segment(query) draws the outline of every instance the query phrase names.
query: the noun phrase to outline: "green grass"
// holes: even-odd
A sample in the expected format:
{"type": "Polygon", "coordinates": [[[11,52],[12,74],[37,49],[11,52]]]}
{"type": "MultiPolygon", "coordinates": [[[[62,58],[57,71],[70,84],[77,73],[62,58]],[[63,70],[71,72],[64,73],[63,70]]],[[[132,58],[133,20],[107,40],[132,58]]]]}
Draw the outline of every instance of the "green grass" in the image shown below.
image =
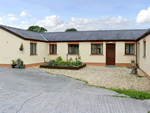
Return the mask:
{"type": "Polygon", "coordinates": [[[150,111],[147,112],[150,113],[150,111]]]}
{"type": "Polygon", "coordinates": [[[114,95],[111,97],[117,97],[128,98],[127,96],[122,96],[114,95]]]}
{"type": "Polygon", "coordinates": [[[150,93],[149,93],[142,91],[136,91],[131,89],[125,90],[127,89],[120,89],[108,88],[108,89],[116,92],[120,94],[124,94],[130,97],[131,98],[144,100],[145,99],[150,99],[150,93]]]}
{"type": "MultiPolygon", "coordinates": [[[[120,94],[123,94],[127,96],[121,96],[113,95],[113,97],[120,97],[127,98],[128,95],[129,97],[130,98],[139,99],[143,100],[146,99],[150,99],[150,93],[149,93],[142,91],[138,91],[131,89],[119,89],[111,88],[107,88],[104,86],[100,86],[90,85],[88,82],[88,81],[81,79],[75,78],[68,76],[64,75],[64,76],[75,79],[76,80],[82,81],[86,83],[86,85],[88,85],[94,87],[102,88],[114,91],[120,94]]],[[[54,73],[50,73],[46,71],[46,73],[52,74],[54,73]]],[[[54,75],[59,75],[57,74],[56,74],[54,75]]]]}

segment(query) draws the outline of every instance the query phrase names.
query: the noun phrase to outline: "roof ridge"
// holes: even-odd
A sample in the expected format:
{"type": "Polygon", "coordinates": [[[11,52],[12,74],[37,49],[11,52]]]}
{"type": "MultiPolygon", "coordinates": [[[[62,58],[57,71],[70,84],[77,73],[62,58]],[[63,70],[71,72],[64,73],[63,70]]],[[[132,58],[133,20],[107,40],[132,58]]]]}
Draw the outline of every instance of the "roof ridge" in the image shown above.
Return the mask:
{"type": "MultiPolygon", "coordinates": [[[[123,31],[127,30],[125,31],[134,30],[149,30],[149,28],[147,29],[125,29],[111,30],[94,30],[80,31],[67,31],[67,32],[92,32],[103,31],[123,31]]],[[[62,31],[58,31],[60,32],[42,32],[44,33],[34,32],[35,33],[42,34],[55,33],[66,33],[66,32],[65,30],[64,32],[62,31]]],[[[21,28],[18,28],[10,26],[8,26],[0,24],[0,26],[2,26],[3,28],[3,26],[16,29],[20,30],[29,31],[21,28]]],[[[34,31],[30,31],[28,32],[32,32],[34,31]]]]}
{"type": "MultiPolygon", "coordinates": [[[[147,29],[120,29],[118,30],[95,30],[83,31],[68,31],[66,32],[68,33],[73,32],[92,32],[105,31],[128,31],[133,30],[131,31],[136,30],[149,30],[147,29]]],[[[42,34],[54,33],[67,33],[63,32],[45,32],[42,34]]]]}
{"type": "Polygon", "coordinates": [[[39,34],[47,41],[48,41],[46,37],[42,34],[39,34]]]}

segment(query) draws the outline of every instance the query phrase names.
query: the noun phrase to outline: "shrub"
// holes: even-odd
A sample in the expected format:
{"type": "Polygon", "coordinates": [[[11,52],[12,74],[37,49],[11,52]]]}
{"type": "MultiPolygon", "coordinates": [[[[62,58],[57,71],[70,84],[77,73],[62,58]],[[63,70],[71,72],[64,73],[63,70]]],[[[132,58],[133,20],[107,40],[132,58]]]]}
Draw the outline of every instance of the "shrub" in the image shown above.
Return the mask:
{"type": "Polygon", "coordinates": [[[71,58],[67,61],[72,62],[74,60],[71,58]]]}
{"type": "Polygon", "coordinates": [[[56,58],[57,63],[58,62],[62,61],[62,57],[60,56],[56,58]]]}
{"type": "Polygon", "coordinates": [[[72,65],[75,65],[76,67],[76,62],[74,61],[73,60],[72,65]]]}
{"type": "Polygon", "coordinates": [[[21,61],[21,65],[23,65],[23,61],[21,61]]]}
{"type": "Polygon", "coordinates": [[[54,62],[55,63],[57,61],[53,60],[48,61],[50,62],[54,62]]]}
{"type": "Polygon", "coordinates": [[[16,64],[16,61],[14,60],[12,60],[12,64],[16,64]]]}

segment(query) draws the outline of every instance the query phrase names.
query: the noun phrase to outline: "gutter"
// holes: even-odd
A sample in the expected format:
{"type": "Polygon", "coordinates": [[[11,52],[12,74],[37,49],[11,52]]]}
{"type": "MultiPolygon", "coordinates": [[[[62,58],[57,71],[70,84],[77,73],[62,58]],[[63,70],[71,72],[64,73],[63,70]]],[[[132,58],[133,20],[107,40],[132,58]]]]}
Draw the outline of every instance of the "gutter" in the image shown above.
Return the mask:
{"type": "Polygon", "coordinates": [[[47,41],[48,41],[41,33],[40,35],[47,41]]]}

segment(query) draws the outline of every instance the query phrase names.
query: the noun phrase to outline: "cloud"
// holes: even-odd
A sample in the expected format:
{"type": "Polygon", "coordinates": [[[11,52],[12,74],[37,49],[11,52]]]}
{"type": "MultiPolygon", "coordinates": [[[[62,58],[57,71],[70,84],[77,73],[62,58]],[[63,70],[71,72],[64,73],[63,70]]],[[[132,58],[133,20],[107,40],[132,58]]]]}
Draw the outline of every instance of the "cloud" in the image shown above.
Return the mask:
{"type": "Polygon", "coordinates": [[[20,23],[25,24],[29,23],[27,22],[29,21],[23,21],[20,23]]]}
{"type": "Polygon", "coordinates": [[[20,28],[24,29],[28,29],[30,25],[20,25],[20,28]]]}
{"type": "Polygon", "coordinates": [[[10,16],[14,16],[16,15],[10,14],[7,15],[10,16]]]}
{"type": "Polygon", "coordinates": [[[15,17],[6,18],[9,20],[7,21],[14,21],[19,20],[19,19],[15,17]]]}
{"type": "Polygon", "coordinates": [[[22,11],[20,15],[23,16],[30,17],[31,15],[27,13],[26,9],[25,11],[22,11]]]}
{"type": "Polygon", "coordinates": [[[8,26],[18,28],[20,28],[20,26],[19,26],[7,25],[8,26]]]}
{"type": "Polygon", "coordinates": [[[3,20],[0,16],[0,24],[4,24],[1,22],[3,20]]]}
{"type": "Polygon", "coordinates": [[[146,10],[141,10],[138,15],[136,19],[136,23],[138,24],[145,23],[149,22],[150,24],[150,7],[146,10]]]}
{"type": "Polygon", "coordinates": [[[59,25],[64,23],[64,21],[60,19],[58,19],[60,18],[55,15],[51,15],[53,16],[45,16],[47,17],[43,20],[36,21],[38,22],[36,23],[40,26],[47,27],[55,27],[59,25]]]}
{"type": "Polygon", "coordinates": [[[120,16],[116,17],[106,16],[102,16],[98,19],[92,19],[80,18],[78,19],[73,17],[67,22],[65,22],[57,16],[55,15],[51,15],[53,16],[45,16],[47,17],[43,20],[38,20],[36,24],[37,25],[38,25],[45,28],[49,31],[51,32],[56,31],[64,31],[69,28],[75,28],[80,31],[89,30],[94,30],[107,29],[105,30],[110,29],[120,29],[128,26],[129,21],[126,19],[124,19],[120,16]]]}

